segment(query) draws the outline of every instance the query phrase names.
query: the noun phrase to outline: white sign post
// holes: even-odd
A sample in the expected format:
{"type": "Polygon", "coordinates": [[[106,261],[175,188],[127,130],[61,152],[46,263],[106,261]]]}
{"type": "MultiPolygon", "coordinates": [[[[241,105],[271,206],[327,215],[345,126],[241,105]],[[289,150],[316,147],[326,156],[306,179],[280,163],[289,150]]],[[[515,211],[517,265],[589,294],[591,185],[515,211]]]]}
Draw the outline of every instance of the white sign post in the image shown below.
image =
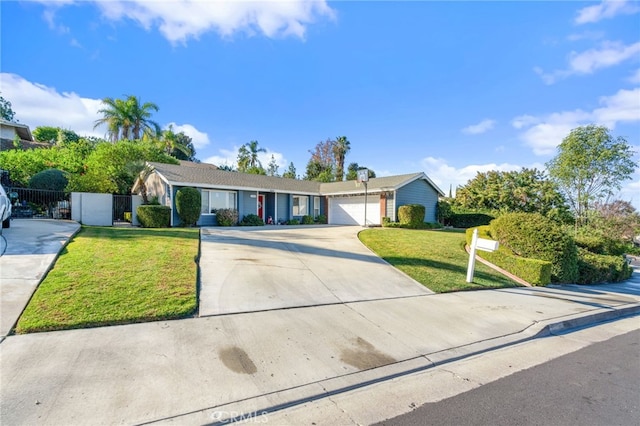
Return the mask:
{"type": "Polygon", "coordinates": [[[471,283],[473,279],[475,264],[476,251],[479,250],[491,252],[497,250],[499,246],[499,242],[493,240],[478,238],[478,229],[476,228],[473,233],[470,249],[470,254],[467,273],[466,282],[471,283]]]}

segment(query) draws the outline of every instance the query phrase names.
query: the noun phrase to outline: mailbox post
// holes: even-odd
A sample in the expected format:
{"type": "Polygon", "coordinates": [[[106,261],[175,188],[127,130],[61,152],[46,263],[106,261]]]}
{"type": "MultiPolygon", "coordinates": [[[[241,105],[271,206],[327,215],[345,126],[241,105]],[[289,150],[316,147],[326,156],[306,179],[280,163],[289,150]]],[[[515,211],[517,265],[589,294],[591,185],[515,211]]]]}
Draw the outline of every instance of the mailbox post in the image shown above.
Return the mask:
{"type": "Polygon", "coordinates": [[[486,239],[478,238],[478,229],[476,228],[473,233],[470,249],[468,267],[467,273],[466,282],[471,283],[473,280],[474,271],[475,267],[475,259],[477,250],[492,252],[498,249],[499,245],[498,241],[486,239]]]}

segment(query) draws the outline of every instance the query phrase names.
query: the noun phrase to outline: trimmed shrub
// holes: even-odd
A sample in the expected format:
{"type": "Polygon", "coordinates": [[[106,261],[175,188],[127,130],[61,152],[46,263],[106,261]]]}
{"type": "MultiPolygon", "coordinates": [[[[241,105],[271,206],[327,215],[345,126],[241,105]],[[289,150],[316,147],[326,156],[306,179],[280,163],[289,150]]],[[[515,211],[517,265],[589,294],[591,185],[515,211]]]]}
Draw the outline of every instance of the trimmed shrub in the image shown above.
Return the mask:
{"type": "Polygon", "coordinates": [[[595,254],[618,256],[622,255],[628,251],[628,244],[623,241],[599,234],[595,232],[584,231],[577,234],[574,238],[575,242],[578,247],[583,248],[595,254]]]}
{"type": "Polygon", "coordinates": [[[239,224],[241,226],[264,226],[264,221],[258,216],[254,214],[249,214],[245,216],[242,219],[239,224]]]}
{"type": "Polygon", "coordinates": [[[216,212],[216,218],[218,226],[235,226],[238,222],[238,211],[234,209],[218,209],[216,212]]]}
{"type": "Polygon", "coordinates": [[[312,216],[308,215],[306,215],[302,217],[301,223],[304,224],[308,225],[310,224],[314,224],[314,220],[312,216]]]}
{"type": "Polygon", "coordinates": [[[425,222],[410,224],[405,224],[398,222],[383,222],[382,227],[396,228],[413,229],[428,229],[426,230],[435,229],[439,229],[443,227],[440,223],[433,223],[425,222]]]}
{"type": "Polygon", "coordinates": [[[457,228],[471,228],[488,225],[490,224],[491,220],[495,219],[495,217],[488,214],[482,213],[453,213],[448,220],[451,226],[457,228]]]}
{"type": "Polygon", "coordinates": [[[565,232],[562,226],[538,213],[507,213],[490,222],[490,235],[518,256],[543,260],[551,262],[551,281],[558,283],[575,283],[578,278],[578,268],[577,249],[573,238],[565,232]]]}
{"type": "Polygon", "coordinates": [[[321,224],[327,224],[328,222],[327,216],[322,214],[320,214],[315,218],[315,222],[321,224]]]}
{"type": "MultiPolygon", "coordinates": [[[[543,286],[551,283],[551,262],[535,259],[516,256],[507,248],[501,246],[494,252],[476,251],[479,256],[524,280],[533,285],[543,286]]],[[[492,239],[490,232],[490,226],[478,226],[478,236],[481,238],[492,239]]],[[[470,245],[474,228],[469,228],[466,232],[466,243],[470,245]]]]}
{"type": "Polygon", "coordinates": [[[301,222],[297,219],[292,219],[287,222],[287,225],[299,225],[300,223],[301,222]]]}
{"type": "Polygon", "coordinates": [[[147,228],[165,228],[170,226],[171,208],[167,206],[153,205],[142,205],[137,207],[136,213],[141,226],[147,228]]]}
{"type": "Polygon", "coordinates": [[[424,223],[425,213],[425,206],[418,204],[409,204],[398,207],[398,218],[400,223],[406,225],[418,225],[424,223]]]}
{"type": "Polygon", "coordinates": [[[578,282],[581,284],[591,284],[609,282],[619,282],[628,279],[632,273],[632,269],[622,256],[614,256],[595,254],[581,247],[578,251],[578,267],[579,275],[578,282]]]}
{"type": "Polygon", "coordinates": [[[63,191],[67,187],[68,181],[66,173],[61,170],[52,168],[40,172],[33,175],[29,181],[28,186],[33,189],[63,191]]]}
{"type": "Polygon", "coordinates": [[[175,200],[176,206],[176,210],[181,220],[181,226],[194,226],[200,217],[201,209],[201,194],[196,188],[190,187],[184,187],[177,191],[175,200]]]}

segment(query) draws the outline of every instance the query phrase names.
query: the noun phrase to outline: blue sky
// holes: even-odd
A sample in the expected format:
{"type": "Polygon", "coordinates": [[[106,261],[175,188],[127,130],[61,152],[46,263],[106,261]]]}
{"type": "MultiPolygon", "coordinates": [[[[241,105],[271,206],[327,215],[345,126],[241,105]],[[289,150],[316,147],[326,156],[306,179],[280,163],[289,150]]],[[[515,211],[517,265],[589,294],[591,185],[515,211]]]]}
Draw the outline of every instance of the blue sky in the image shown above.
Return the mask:
{"type": "MultiPolygon", "coordinates": [[[[384,175],[424,171],[445,191],[474,177],[478,171],[518,169],[523,166],[541,168],[555,153],[556,147],[573,127],[592,123],[606,125],[640,151],[640,1],[578,2],[360,2],[289,1],[285,2],[103,1],[54,1],[0,2],[1,31],[0,91],[12,104],[19,121],[30,126],[49,125],[65,127],[82,134],[104,136],[104,129],[92,129],[102,98],[132,94],[161,107],[154,119],[164,126],[171,124],[193,137],[198,159],[216,164],[235,162],[238,147],[252,139],[268,150],[264,165],[273,154],[283,170],[291,161],[302,176],[311,151],[319,141],[346,135],[352,148],[345,162],[356,162],[384,175]]],[[[640,207],[640,173],[636,173],[619,195],[640,207]]]]}

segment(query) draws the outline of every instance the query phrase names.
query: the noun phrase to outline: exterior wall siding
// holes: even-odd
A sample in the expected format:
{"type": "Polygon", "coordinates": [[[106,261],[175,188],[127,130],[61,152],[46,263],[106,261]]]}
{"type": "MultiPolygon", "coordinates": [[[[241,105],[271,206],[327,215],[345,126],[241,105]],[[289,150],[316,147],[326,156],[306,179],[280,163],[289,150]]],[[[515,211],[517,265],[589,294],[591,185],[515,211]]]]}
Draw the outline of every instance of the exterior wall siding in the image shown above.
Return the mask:
{"type": "Polygon", "coordinates": [[[244,216],[251,214],[257,214],[257,193],[254,191],[238,191],[238,208],[239,220],[242,220],[244,216]]]}
{"type": "Polygon", "coordinates": [[[425,222],[436,222],[436,208],[438,199],[438,195],[436,190],[424,180],[418,179],[397,190],[396,195],[396,214],[398,208],[403,205],[412,204],[421,204],[425,206],[425,222]]]}
{"type": "Polygon", "coordinates": [[[279,223],[289,220],[290,204],[290,199],[289,194],[279,193],[276,194],[277,198],[277,212],[273,220],[279,223]]]}

